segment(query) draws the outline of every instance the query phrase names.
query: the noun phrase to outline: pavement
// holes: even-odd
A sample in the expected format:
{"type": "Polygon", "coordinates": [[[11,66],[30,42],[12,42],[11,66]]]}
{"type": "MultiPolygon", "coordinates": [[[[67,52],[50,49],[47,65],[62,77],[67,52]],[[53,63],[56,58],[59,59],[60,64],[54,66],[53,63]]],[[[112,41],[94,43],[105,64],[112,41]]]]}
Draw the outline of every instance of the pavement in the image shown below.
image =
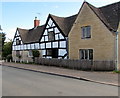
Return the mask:
{"type": "Polygon", "coordinates": [[[2,65],[2,66],[6,66],[11,67],[18,68],[22,69],[27,70],[38,72],[44,73],[47,74],[55,75],[60,76],[71,78],[78,79],[82,80],[87,81],[98,83],[103,84],[116,86],[120,86],[118,82],[118,74],[116,73],[111,72],[93,71],[84,71],[76,70],[68,69],[57,67],[48,66],[42,65],[26,64],[14,63],[3,62],[2,65]]]}

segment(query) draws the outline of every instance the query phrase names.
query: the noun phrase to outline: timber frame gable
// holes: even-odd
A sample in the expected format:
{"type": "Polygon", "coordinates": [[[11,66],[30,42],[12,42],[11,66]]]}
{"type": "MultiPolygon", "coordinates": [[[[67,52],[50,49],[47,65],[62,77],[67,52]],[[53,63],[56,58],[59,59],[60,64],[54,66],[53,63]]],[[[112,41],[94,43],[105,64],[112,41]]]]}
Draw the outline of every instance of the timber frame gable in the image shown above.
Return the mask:
{"type": "Polygon", "coordinates": [[[17,46],[22,45],[23,44],[22,38],[19,32],[18,27],[14,36],[14,38],[13,38],[13,42],[12,42],[13,50],[19,50],[19,49],[17,49],[18,47],[17,46]],[[16,47],[17,47],[17,48],[16,47]]]}
{"type": "Polygon", "coordinates": [[[60,28],[59,27],[55,20],[52,18],[50,14],[49,15],[45,25],[44,31],[41,37],[40,42],[40,49],[41,47],[43,57],[48,58],[63,58],[67,57],[67,53],[66,46],[67,48],[66,38],[64,34],[60,28]]]}

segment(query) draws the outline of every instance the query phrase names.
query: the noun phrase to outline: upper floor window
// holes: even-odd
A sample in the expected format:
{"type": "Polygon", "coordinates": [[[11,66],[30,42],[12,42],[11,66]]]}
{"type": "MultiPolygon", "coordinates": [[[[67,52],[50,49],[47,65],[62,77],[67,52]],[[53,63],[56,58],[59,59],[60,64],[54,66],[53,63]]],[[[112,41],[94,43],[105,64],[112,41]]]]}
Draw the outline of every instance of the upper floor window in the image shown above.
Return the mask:
{"type": "Polygon", "coordinates": [[[81,26],[82,34],[82,39],[92,38],[91,37],[91,26],[83,26],[82,28],[81,26]]]}
{"type": "Polygon", "coordinates": [[[19,42],[22,42],[18,39],[16,39],[16,45],[20,45],[21,43],[19,42]]]}
{"type": "Polygon", "coordinates": [[[49,31],[51,32],[48,32],[48,40],[50,41],[54,41],[55,39],[55,35],[53,31],[49,31]]]}

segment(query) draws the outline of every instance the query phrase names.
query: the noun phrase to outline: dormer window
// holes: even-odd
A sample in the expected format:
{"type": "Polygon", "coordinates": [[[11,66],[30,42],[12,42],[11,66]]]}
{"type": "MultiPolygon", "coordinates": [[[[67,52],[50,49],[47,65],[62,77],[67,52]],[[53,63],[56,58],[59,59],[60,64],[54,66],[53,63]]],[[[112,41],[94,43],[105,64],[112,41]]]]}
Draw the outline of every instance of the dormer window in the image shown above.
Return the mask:
{"type": "Polygon", "coordinates": [[[82,39],[92,38],[91,37],[91,26],[83,26],[82,28],[81,26],[82,34],[82,39]]]}
{"type": "Polygon", "coordinates": [[[16,45],[20,45],[21,43],[19,42],[22,42],[18,39],[16,39],[16,45]]]}
{"type": "Polygon", "coordinates": [[[55,35],[53,31],[49,31],[51,32],[48,32],[48,40],[50,41],[54,41],[55,39],[55,35]]]}

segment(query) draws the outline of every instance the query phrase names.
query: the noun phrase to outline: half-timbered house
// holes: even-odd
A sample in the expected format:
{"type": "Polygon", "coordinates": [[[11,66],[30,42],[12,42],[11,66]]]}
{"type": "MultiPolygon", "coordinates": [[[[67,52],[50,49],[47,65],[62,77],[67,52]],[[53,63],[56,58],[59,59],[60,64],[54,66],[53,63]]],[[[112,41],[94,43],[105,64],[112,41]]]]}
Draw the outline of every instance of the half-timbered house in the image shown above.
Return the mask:
{"type": "Polygon", "coordinates": [[[43,57],[50,58],[68,58],[68,35],[73,23],[74,23],[75,20],[77,15],[75,15],[68,17],[64,18],[66,17],[60,17],[49,14],[48,18],[46,22],[45,29],[42,36],[41,35],[40,44],[41,48],[43,57]]]}
{"type": "Polygon", "coordinates": [[[30,30],[25,29],[17,28],[13,41],[13,52],[12,50],[13,61],[31,61],[32,63],[32,50],[36,49],[39,50],[40,54],[41,54],[40,56],[44,58],[50,58],[67,59],[68,57],[68,37],[69,31],[70,31],[75,20],[77,16],[78,15],[74,15],[69,17],[60,17],[49,14],[46,22],[45,25],[40,26],[37,24],[39,24],[37,19],[35,19],[34,24],[36,24],[33,29],[28,29],[30,30]]]}

